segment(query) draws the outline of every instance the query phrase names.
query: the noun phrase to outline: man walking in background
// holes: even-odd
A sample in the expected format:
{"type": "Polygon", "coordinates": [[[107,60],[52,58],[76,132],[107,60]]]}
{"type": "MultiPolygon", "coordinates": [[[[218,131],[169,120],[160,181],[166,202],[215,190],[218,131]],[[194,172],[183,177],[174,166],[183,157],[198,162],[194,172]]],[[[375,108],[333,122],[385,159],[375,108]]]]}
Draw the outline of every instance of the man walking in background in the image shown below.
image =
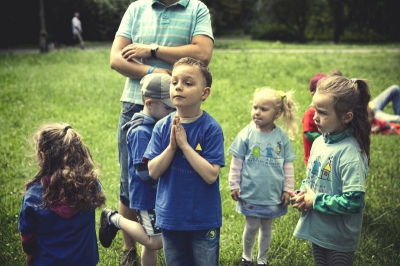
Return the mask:
{"type": "Polygon", "coordinates": [[[84,44],[82,36],[82,27],[81,22],[79,18],[80,15],[79,12],[75,12],[74,15],[74,17],[72,19],[72,28],[74,43],[78,43],[76,42],[79,41],[81,49],[85,49],[84,44]]]}

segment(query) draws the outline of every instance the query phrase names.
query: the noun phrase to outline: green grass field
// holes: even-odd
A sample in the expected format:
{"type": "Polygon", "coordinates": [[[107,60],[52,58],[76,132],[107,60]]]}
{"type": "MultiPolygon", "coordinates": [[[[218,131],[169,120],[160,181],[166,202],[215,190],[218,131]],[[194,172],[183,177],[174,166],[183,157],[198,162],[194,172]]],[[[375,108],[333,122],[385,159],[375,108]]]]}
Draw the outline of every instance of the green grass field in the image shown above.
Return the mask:
{"type": "MultiPolygon", "coordinates": [[[[101,166],[101,180],[109,207],[116,208],[119,200],[119,172],[116,135],[120,106],[119,102],[125,79],[109,67],[109,49],[82,50],[76,49],[53,51],[47,54],[0,54],[0,240],[0,265],[23,265],[25,258],[21,248],[18,227],[18,218],[23,185],[38,169],[29,156],[33,151],[27,141],[36,128],[44,122],[59,121],[70,123],[83,137],[85,142],[90,148],[94,158],[101,166]]],[[[203,105],[203,109],[210,113],[221,125],[224,131],[226,151],[238,132],[250,121],[250,102],[255,87],[267,86],[284,91],[295,90],[295,98],[299,104],[298,123],[301,129],[301,116],[311,100],[308,90],[309,79],[317,72],[327,73],[333,69],[340,69],[346,77],[366,78],[369,82],[372,97],[392,84],[400,84],[400,51],[385,52],[385,48],[394,49],[396,45],[360,47],[378,49],[373,52],[357,53],[358,46],[352,45],[340,47],[327,44],[323,45],[298,46],[275,43],[229,41],[216,43],[216,47],[226,49],[237,48],[236,53],[215,48],[210,68],[213,74],[212,94],[203,105]],[[283,49],[287,47],[291,50],[278,52],[261,50],[248,52],[244,49],[283,49]],[[314,49],[334,49],[334,52],[318,52],[314,49]],[[312,49],[306,52],[296,53],[292,49],[312,49]],[[355,52],[343,52],[342,49],[349,49],[355,52]]],[[[364,221],[360,246],[356,253],[355,265],[398,265],[400,258],[400,200],[397,195],[400,188],[399,159],[399,136],[379,136],[372,136],[370,173],[367,182],[366,207],[364,213],[364,221]]],[[[291,236],[300,214],[291,208],[289,213],[283,217],[275,220],[269,258],[272,265],[314,265],[309,244],[291,236]]],[[[235,204],[230,198],[227,178],[231,156],[226,152],[226,166],[221,170],[220,179],[223,208],[223,225],[221,232],[220,265],[236,265],[242,253],[241,237],[244,225],[244,217],[235,212],[235,204]]],[[[100,259],[99,265],[117,265],[122,244],[122,236],[119,232],[110,249],[105,249],[99,245],[100,259]]],[[[296,188],[304,177],[302,140],[300,133],[292,143],[298,157],[295,162],[296,188]]],[[[159,265],[165,265],[160,254],[159,265]]],[[[98,222],[100,213],[99,209],[96,213],[98,222]]]]}

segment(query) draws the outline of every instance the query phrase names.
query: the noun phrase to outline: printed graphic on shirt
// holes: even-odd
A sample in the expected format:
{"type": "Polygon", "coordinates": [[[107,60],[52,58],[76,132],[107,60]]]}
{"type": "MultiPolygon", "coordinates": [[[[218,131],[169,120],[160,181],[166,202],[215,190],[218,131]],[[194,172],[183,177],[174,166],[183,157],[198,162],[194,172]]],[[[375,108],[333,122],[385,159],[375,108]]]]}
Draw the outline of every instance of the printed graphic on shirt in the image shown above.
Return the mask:
{"type": "Polygon", "coordinates": [[[248,165],[253,165],[253,167],[267,167],[276,169],[281,168],[281,163],[282,157],[281,159],[282,145],[280,141],[275,144],[275,145],[270,143],[264,144],[259,143],[255,143],[253,147],[250,148],[251,152],[247,162],[248,165]]]}
{"type": "Polygon", "coordinates": [[[195,149],[199,154],[202,150],[202,148],[200,144],[201,143],[198,143],[195,149]]]}
{"type": "Polygon", "coordinates": [[[333,156],[329,157],[328,161],[325,165],[322,171],[321,176],[320,178],[328,181],[331,181],[330,175],[331,169],[332,160],[333,156]]]}
{"type": "Polygon", "coordinates": [[[327,192],[326,189],[327,185],[326,182],[332,182],[331,176],[332,162],[333,156],[329,157],[326,162],[321,162],[321,156],[317,156],[314,161],[309,164],[312,167],[307,169],[308,173],[307,178],[307,182],[312,190],[315,192],[322,193],[327,192]]]}
{"type": "Polygon", "coordinates": [[[264,157],[276,159],[281,158],[282,145],[281,141],[278,141],[276,145],[276,147],[273,147],[271,143],[268,143],[266,147],[267,148],[262,149],[261,146],[262,145],[257,143],[253,146],[252,150],[252,154],[254,158],[264,157]],[[265,153],[261,152],[264,151],[265,151],[265,153]]]}
{"type": "Polygon", "coordinates": [[[277,156],[280,157],[280,155],[282,148],[282,142],[280,141],[278,141],[276,151],[277,156]]]}

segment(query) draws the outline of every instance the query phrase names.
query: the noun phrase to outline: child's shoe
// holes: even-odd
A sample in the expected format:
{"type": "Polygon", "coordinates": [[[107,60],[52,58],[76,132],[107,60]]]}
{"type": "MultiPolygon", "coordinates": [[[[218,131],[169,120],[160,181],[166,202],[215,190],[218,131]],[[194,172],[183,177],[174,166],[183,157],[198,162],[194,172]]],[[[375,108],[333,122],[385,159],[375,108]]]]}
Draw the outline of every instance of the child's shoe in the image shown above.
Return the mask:
{"type": "Polygon", "coordinates": [[[119,230],[115,225],[111,223],[110,218],[113,214],[117,213],[117,211],[105,208],[102,212],[101,215],[100,222],[99,235],[100,243],[101,243],[103,247],[108,248],[111,244],[116,235],[118,230],[119,230]]]}
{"type": "Polygon", "coordinates": [[[241,258],[241,260],[238,266],[251,266],[252,264],[252,262],[247,260],[243,258],[241,258]]]}
{"type": "Polygon", "coordinates": [[[136,253],[136,249],[131,248],[133,249],[127,250],[122,252],[119,266],[137,266],[136,253]]]}

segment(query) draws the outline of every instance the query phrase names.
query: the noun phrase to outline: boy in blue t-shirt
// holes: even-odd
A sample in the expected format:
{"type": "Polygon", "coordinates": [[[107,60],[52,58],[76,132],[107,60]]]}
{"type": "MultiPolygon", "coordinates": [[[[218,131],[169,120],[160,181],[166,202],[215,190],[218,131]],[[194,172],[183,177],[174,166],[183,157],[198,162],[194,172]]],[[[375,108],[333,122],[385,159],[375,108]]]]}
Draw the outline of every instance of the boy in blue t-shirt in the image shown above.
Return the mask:
{"type": "Polygon", "coordinates": [[[140,113],[136,113],[129,122],[122,126],[128,129],[127,138],[129,181],[129,190],[130,208],[136,211],[137,217],[140,224],[123,217],[116,212],[110,209],[104,209],[102,213],[100,230],[99,235],[101,243],[104,247],[109,247],[118,229],[121,229],[128,234],[136,241],[144,245],[141,258],[142,265],[157,265],[157,251],[162,248],[161,229],[155,226],[156,215],[154,211],[155,205],[157,186],[157,180],[149,178],[149,172],[146,164],[141,161],[150,139],[155,124],[159,120],[174,111],[175,107],[171,101],[169,93],[171,78],[168,74],[162,73],[147,74],[141,81],[144,109],[140,113]]]}
{"type": "Polygon", "coordinates": [[[166,264],[175,266],[198,265],[209,266],[218,265],[219,253],[220,228],[222,224],[222,211],[219,184],[219,169],[225,165],[224,156],[224,139],[221,127],[210,115],[201,109],[201,103],[209,97],[212,78],[210,71],[201,61],[187,57],[176,62],[173,68],[171,80],[170,95],[172,102],[177,107],[177,112],[166,117],[158,122],[154,128],[150,142],[144,155],[144,160],[148,160],[148,168],[151,177],[158,181],[158,186],[155,210],[157,214],[156,226],[162,228],[162,234],[166,264]]]}

